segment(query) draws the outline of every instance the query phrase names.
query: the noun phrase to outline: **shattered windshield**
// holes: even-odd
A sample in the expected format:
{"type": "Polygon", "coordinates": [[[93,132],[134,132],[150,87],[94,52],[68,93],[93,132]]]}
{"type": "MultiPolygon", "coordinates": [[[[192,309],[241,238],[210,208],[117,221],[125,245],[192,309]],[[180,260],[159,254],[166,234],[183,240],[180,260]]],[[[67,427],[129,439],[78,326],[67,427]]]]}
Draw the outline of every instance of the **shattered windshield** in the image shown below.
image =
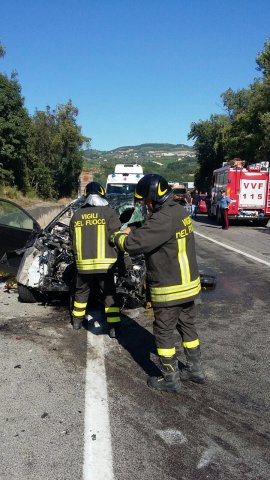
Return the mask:
{"type": "Polygon", "coordinates": [[[136,223],[144,223],[146,217],[146,213],[144,207],[140,202],[134,205],[134,197],[133,193],[128,195],[107,195],[106,197],[111,207],[115,209],[119,217],[122,224],[122,228],[126,228],[129,224],[136,223]]]}

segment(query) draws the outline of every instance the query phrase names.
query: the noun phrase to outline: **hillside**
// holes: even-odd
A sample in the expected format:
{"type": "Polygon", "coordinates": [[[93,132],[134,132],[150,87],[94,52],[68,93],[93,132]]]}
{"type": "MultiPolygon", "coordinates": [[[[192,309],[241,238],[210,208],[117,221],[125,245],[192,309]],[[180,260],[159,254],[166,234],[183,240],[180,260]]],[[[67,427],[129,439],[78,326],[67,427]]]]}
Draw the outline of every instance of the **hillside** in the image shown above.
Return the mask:
{"type": "Polygon", "coordinates": [[[142,165],[145,173],[158,173],[162,175],[169,181],[181,182],[182,181],[193,181],[195,172],[197,168],[197,162],[195,153],[192,147],[182,144],[168,144],[150,143],[136,146],[125,146],[109,151],[102,151],[91,149],[84,151],[84,167],[93,171],[95,180],[105,184],[107,175],[113,171],[116,163],[138,163],[142,165]]]}

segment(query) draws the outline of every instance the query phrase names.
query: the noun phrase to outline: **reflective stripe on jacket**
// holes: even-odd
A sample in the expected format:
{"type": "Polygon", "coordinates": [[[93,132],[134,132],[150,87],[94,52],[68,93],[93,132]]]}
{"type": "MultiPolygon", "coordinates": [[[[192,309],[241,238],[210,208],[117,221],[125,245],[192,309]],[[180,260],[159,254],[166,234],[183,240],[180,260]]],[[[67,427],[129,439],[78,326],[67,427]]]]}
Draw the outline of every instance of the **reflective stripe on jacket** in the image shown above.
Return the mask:
{"type": "Polygon", "coordinates": [[[109,240],[110,236],[115,230],[120,228],[121,224],[115,211],[110,206],[92,206],[86,205],[77,211],[73,216],[70,223],[70,237],[72,242],[76,263],[77,269],[79,273],[105,273],[113,266],[117,259],[117,254],[114,248],[110,245],[109,240]]]}
{"type": "Polygon", "coordinates": [[[126,251],[130,254],[145,253],[147,269],[147,276],[150,288],[151,301],[154,307],[171,306],[192,301],[200,293],[201,289],[200,278],[196,259],[195,244],[192,221],[183,207],[170,196],[159,209],[155,211],[148,219],[143,226],[132,231],[128,236],[119,232],[115,236],[115,242],[118,248],[126,251]]]}

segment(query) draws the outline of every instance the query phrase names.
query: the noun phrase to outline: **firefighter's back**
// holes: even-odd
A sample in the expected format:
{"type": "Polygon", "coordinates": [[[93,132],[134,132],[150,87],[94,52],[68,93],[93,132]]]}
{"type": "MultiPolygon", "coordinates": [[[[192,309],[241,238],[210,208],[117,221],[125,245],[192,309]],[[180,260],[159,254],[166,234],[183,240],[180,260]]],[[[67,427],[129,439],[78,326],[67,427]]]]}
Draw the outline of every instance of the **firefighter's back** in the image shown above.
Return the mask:
{"type": "Polygon", "coordinates": [[[116,214],[112,208],[108,206],[84,206],[76,212],[71,220],[71,227],[74,251],[77,269],[79,273],[106,273],[112,267],[116,260],[117,256],[115,249],[109,244],[109,237],[112,230],[119,228],[120,223],[116,214]]]}

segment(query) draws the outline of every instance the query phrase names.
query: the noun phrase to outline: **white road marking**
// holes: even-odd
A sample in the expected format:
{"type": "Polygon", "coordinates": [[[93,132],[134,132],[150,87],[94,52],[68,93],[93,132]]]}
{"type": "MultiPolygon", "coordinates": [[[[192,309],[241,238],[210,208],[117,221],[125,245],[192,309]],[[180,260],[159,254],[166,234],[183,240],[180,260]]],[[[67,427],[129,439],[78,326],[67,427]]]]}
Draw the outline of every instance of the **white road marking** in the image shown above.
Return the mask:
{"type": "Polygon", "coordinates": [[[169,429],[167,430],[158,430],[157,433],[165,442],[165,443],[169,445],[178,444],[182,444],[188,441],[182,432],[178,430],[173,430],[169,429]]]}
{"type": "Polygon", "coordinates": [[[83,480],[114,480],[110,427],[105,366],[104,357],[104,335],[96,335],[88,331],[87,334],[87,355],[86,378],[85,407],[84,453],[83,480]]]}
{"type": "Polygon", "coordinates": [[[253,260],[268,266],[270,266],[270,262],[263,260],[247,253],[243,252],[240,250],[221,242],[213,239],[196,231],[194,231],[195,234],[210,241],[219,245],[229,250],[233,251],[242,255],[253,260]]]}

